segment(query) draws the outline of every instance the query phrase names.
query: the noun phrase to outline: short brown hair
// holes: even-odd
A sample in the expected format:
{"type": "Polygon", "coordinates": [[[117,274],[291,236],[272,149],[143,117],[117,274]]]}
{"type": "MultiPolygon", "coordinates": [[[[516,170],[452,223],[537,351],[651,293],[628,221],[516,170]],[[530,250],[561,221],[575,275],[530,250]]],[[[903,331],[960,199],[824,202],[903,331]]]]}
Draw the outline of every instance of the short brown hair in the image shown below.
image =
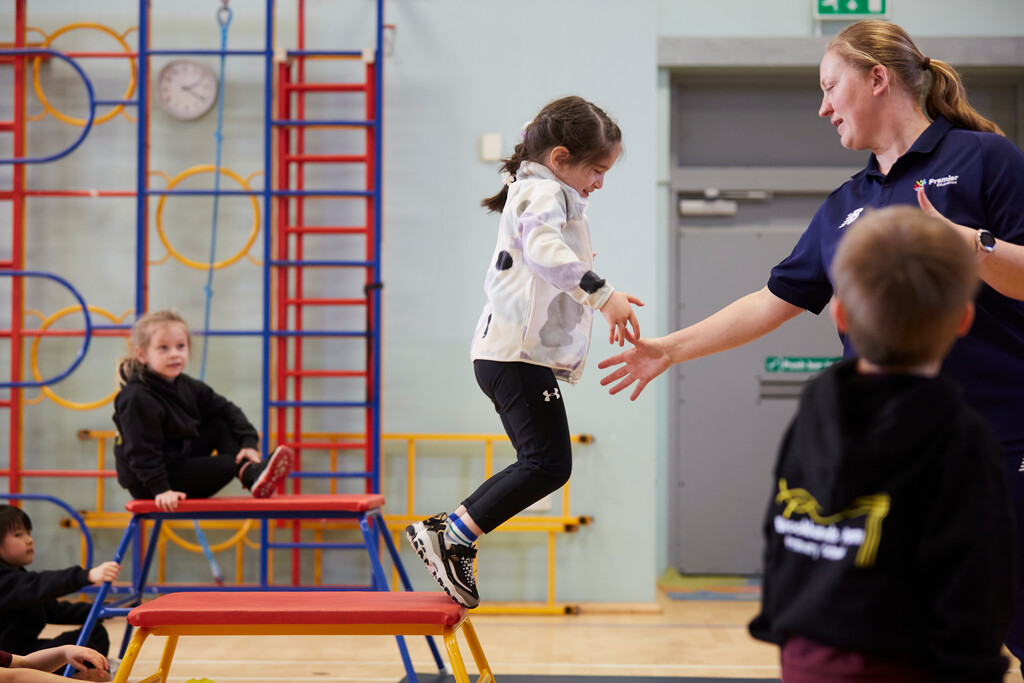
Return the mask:
{"type": "Polygon", "coordinates": [[[836,297],[841,301],[846,313],[847,330],[858,356],[880,366],[905,367],[942,359],[955,341],[964,310],[977,292],[979,284],[976,258],[962,237],[944,223],[909,205],[870,211],[849,227],[841,240],[832,265],[832,273],[836,297]]]}

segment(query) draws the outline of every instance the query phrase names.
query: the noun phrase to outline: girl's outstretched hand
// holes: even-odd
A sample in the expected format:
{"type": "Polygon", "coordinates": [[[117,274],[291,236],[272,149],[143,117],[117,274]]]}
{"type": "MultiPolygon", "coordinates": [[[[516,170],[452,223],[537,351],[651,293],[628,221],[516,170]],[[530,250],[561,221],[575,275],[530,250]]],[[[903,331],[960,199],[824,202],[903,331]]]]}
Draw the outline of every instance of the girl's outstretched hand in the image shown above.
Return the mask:
{"type": "Polygon", "coordinates": [[[611,296],[599,310],[605,318],[609,324],[609,343],[617,343],[622,347],[627,340],[632,342],[639,338],[639,331],[638,322],[632,305],[643,306],[643,302],[634,296],[616,291],[611,296]],[[627,329],[627,325],[632,328],[632,333],[627,329]]]}
{"type": "Polygon", "coordinates": [[[629,340],[635,345],[631,348],[600,362],[597,368],[606,369],[616,365],[623,365],[610,373],[601,380],[601,385],[606,386],[618,380],[620,382],[608,390],[613,396],[636,382],[637,384],[630,397],[631,401],[636,400],[648,383],[672,365],[672,360],[660,339],[641,339],[629,340]]]}

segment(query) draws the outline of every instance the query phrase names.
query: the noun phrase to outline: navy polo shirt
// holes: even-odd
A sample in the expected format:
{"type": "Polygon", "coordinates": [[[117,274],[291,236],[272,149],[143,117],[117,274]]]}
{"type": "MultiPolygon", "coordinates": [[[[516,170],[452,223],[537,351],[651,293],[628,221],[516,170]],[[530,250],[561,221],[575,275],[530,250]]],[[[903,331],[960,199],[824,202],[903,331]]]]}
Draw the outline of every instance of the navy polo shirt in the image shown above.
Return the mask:
{"type": "MultiPolygon", "coordinates": [[[[832,193],[821,206],[790,255],[773,269],[767,286],[778,298],[818,314],[832,298],[831,263],[843,231],[869,209],[902,204],[917,206],[916,187],[923,186],[936,210],[955,223],[991,231],[999,240],[1024,245],[1024,152],[1003,136],[954,128],[947,119],[937,118],[884,176],[878,169],[876,157],[872,154],[866,167],[832,193]]],[[[968,402],[987,418],[1000,439],[1011,452],[1024,453],[1024,302],[1009,299],[984,284],[976,300],[976,319],[968,336],[958,341],[942,367],[964,386],[968,402]]],[[[844,339],[844,357],[855,355],[849,341],[844,339]]]]}

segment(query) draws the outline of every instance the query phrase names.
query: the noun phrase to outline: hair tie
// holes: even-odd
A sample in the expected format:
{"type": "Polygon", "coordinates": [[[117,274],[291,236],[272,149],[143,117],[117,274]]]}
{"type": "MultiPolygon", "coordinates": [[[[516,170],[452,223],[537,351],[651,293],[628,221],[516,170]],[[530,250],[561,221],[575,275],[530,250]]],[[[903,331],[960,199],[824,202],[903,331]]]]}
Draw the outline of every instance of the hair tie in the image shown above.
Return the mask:
{"type": "Polygon", "coordinates": [[[507,186],[511,185],[515,180],[515,176],[507,171],[503,171],[501,174],[503,181],[503,185],[507,186]]]}
{"type": "Polygon", "coordinates": [[[527,129],[533,122],[532,118],[531,120],[524,122],[521,127],[520,132],[520,139],[525,141],[526,133],[527,129]]]}
{"type": "Polygon", "coordinates": [[[925,57],[922,66],[922,70],[929,70],[931,62],[931,61],[930,57],[925,57]]]}

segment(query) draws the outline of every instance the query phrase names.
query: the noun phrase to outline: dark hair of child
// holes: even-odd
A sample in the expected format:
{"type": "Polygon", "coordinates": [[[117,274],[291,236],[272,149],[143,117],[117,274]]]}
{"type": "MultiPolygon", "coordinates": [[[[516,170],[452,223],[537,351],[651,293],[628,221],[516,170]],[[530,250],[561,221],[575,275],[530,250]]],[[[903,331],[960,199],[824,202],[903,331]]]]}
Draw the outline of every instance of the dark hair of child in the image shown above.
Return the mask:
{"type": "Polygon", "coordinates": [[[21,509],[12,505],[2,504],[0,507],[0,542],[10,533],[21,530],[31,532],[32,528],[32,524],[28,515],[21,509]]]}
{"type": "MultiPolygon", "coordinates": [[[[517,144],[511,156],[503,160],[501,171],[514,177],[523,161],[545,163],[545,153],[561,145],[569,151],[571,160],[575,163],[583,163],[603,158],[621,146],[622,135],[619,127],[603,110],[579,96],[570,96],[549,102],[524,129],[522,142],[517,144]]],[[[508,192],[506,183],[497,194],[481,201],[481,206],[492,212],[499,212],[503,210],[508,192]]]]}

